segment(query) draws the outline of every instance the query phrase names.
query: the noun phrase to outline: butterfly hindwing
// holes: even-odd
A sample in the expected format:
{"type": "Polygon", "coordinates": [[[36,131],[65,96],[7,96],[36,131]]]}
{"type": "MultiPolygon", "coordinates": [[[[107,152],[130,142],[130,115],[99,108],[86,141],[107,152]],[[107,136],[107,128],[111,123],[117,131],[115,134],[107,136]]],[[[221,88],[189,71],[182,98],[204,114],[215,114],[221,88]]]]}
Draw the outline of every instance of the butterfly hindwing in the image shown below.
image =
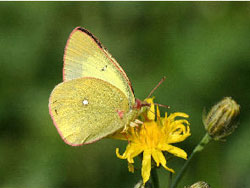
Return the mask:
{"type": "Polygon", "coordinates": [[[130,113],[128,98],[119,89],[104,81],[94,78],[81,78],[64,82],[56,86],[50,97],[49,103],[50,113],[55,124],[61,136],[65,142],[71,145],[78,145],[90,143],[100,139],[118,130],[126,125],[129,117],[125,115],[130,113]],[[117,112],[120,110],[124,112],[125,116],[121,118],[117,112]]]}

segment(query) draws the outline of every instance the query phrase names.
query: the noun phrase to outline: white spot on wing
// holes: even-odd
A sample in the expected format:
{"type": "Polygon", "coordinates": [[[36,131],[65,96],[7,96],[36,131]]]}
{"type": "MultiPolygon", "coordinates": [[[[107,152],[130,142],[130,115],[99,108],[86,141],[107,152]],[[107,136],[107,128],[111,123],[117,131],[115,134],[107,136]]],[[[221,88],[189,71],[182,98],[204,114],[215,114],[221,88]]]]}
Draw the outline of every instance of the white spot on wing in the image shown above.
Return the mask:
{"type": "Polygon", "coordinates": [[[87,99],[84,99],[82,102],[84,106],[87,106],[89,103],[87,99]]]}

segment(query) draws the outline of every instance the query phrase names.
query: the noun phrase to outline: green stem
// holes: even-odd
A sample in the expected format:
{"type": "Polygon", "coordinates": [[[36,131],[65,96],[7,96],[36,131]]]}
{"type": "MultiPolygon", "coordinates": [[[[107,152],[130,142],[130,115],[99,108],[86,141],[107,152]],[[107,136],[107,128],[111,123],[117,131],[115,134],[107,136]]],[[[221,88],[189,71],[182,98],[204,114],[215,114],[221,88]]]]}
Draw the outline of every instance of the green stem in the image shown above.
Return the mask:
{"type": "Polygon", "coordinates": [[[197,146],[196,146],[186,162],[185,163],[176,177],[171,187],[169,188],[176,188],[178,183],[179,183],[180,179],[182,178],[185,171],[186,171],[187,167],[189,164],[194,155],[198,152],[202,151],[207,143],[211,140],[211,138],[207,132],[202,139],[197,146]]]}
{"type": "Polygon", "coordinates": [[[173,173],[171,172],[169,172],[169,180],[168,187],[170,188],[172,184],[172,179],[173,173]]]}
{"type": "Polygon", "coordinates": [[[153,188],[159,188],[159,181],[157,172],[157,168],[152,168],[151,172],[151,176],[152,180],[153,188]]]}

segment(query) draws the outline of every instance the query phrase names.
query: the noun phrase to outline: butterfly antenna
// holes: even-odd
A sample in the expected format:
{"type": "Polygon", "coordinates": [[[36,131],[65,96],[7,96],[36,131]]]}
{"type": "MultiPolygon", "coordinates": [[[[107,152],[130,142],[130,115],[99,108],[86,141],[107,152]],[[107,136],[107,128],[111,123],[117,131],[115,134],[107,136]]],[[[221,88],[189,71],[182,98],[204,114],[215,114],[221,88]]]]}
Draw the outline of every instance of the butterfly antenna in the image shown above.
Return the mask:
{"type": "Polygon", "coordinates": [[[170,106],[161,104],[155,103],[153,104],[157,105],[161,107],[168,108],[169,110],[170,106]]]}
{"type": "Polygon", "coordinates": [[[161,85],[164,80],[165,82],[166,76],[164,76],[160,81],[155,87],[154,89],[153,87],[153,89],[146,98],[152,97],[151,96],[157,88],[161,85]]]}

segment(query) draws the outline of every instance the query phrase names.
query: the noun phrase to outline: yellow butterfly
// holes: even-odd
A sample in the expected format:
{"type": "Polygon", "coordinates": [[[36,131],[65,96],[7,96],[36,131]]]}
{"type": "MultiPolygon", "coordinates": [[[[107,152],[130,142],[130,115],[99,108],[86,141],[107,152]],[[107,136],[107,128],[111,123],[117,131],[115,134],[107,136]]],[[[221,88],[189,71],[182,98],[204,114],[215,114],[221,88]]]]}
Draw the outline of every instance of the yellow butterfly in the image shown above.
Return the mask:
{"type": "Polygon", "coordinates": [[[135,98],[131,84],[125,72],[117,62],[108,52],[94,35],[82,27],[77,27],[71,33],[67,42],[64,53],[63,82],[57,85],[52,92],[49,101],[49,109],[53,122],[62,138],[69,145],[75,146],[92,143],[123,128],[133,122],[140,112],[141,107],[148,105],[135,98]]]}

